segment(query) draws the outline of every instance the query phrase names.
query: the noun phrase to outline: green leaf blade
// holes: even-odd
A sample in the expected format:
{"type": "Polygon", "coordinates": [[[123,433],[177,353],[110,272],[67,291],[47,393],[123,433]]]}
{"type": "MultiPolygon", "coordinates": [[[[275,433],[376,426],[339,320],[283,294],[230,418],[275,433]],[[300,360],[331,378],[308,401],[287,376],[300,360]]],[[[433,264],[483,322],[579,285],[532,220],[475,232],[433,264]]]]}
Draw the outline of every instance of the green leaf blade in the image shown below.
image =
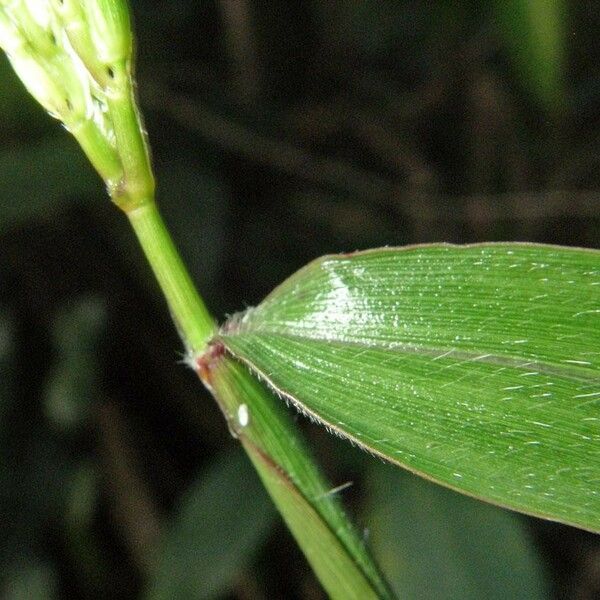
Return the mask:
{"type": "Polygon", "coordinates": [[[461,247],[444,245],[370,251],[344,257],[325,257],[308,265],[277,288],[261,305],[228,323],[220,337],[229,350],[299,408],[365,448],[447,486],[506,507],[598,531],[600,523],[600,254],[594,251],[522,244],[492,244],[461,247]]]}

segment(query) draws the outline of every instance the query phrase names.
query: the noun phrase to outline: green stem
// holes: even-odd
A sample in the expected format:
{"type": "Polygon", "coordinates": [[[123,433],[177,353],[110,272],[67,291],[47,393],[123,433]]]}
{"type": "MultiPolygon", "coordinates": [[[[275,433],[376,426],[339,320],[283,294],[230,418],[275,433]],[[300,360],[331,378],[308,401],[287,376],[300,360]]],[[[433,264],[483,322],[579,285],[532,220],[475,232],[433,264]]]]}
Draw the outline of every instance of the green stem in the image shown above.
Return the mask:
{"type": "Polygon", "coordinates": [[[322,475],[289,412],[283,403],[278,399],[243,366],[227,356],[217,340],[205,355],[197,360],[198,373],[204,382],[212,391],[227,420],[231,432],[242,444],[282,516],[330,597],[336,600],[392,600],[394,596],[369,553],[361,537],[352,525],[340,502],[322,475]]]}
{"type": "Polygon", "coordinates": [[[147,198],[139,208],[129,211],[127,215],[164,294],[177,328],[189,354],[193,356],[199,355],[205,350],[207,343],[214,334],[216,326],[205,305],[198,293],[153,200],[147,198]]]}
{"type": "Polygon", "coordinates": [[[112,65],[109,69],[113,82],[111,86],[105,90],[107,103],[115,134],[116,142],[124,173],[124,180],[118,194],[113,195],[113,201],[126,212],[136,209],[153,197],[155,184],[150,162],[149,152],[141,117],[138,110],[129,66],[126,60],[112,65]]]}
{"type": "Polygon", "coordinates": [[[112,199],[127,215],[166,299],[173,319],[189,354],[193,357],[202,353],[216,330],[216,325],[195,287],[158,210],[154,198],[154,181],[145,134],[135,98],[134,89],[128,61],[120,61],[109,68],[112,85],[105,90],[108,107],[115,134],[117,150],[122,166],[123,176],[117,188],[110,190],[112,199]]]}

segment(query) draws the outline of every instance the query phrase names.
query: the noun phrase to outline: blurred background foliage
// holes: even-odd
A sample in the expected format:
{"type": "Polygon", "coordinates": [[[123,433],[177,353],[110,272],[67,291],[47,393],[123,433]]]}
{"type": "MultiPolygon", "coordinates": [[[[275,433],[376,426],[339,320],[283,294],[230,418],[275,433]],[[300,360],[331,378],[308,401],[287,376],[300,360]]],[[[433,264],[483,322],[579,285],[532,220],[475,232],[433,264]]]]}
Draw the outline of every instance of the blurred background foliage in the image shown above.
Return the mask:
{"type": "MultiPolygon", "coordinates": [[[[138,39],[139,90],[153,149],[161,206],[194,276],[218,318],[258,301],[277,283],[316,255],[376,246],[441,241],[525,240],[595,247],[600,245],[600,45],[600,14],[593,3],[561,0],[426,1],[420,0],[204,0],[132,0],[138,39]]],[[[2,599],[112,598],[189,599],[323,598],[319,586],[230,436],[214,403],[181,362],[181,347],[148,269],[123,219],[106,199],[100,183],[68,135],[31,101],[0,57],[0,593],[2,599]]],[[[299,419],[334,485],[354,482],[341,493],[400,595],[406,598],[594,598],[600,596],[600,543],[598,537],[563,526],[516,515],[451,493],[380,463],[299,419]]]]}

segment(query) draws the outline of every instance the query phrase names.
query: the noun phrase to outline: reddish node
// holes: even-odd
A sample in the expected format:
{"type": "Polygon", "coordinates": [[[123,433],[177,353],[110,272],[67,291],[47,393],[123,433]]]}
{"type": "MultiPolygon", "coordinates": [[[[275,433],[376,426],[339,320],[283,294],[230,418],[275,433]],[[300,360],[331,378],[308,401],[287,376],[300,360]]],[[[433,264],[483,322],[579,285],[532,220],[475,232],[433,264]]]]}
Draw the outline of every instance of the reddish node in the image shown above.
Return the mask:
{"type": "Polygon", "coordinates": [[[210,386],[212,379],[212,372],[217,365],[220,358],[225,355],[226,350],[222,342],[218,341],[210,345],[206,351],[196,359],[196,370],[199,376],[204,383],[210,386]]]}

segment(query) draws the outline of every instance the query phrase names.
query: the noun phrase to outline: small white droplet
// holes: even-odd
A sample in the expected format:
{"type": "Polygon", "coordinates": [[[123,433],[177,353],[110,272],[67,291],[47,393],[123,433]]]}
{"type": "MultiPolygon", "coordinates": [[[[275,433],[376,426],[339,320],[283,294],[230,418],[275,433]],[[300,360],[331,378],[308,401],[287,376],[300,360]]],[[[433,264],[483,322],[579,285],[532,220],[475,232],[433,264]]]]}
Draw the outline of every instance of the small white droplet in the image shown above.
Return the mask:
{"type": "Polygon", "coordinates": [[[241,404],[238,408],[237,416],[238,420],[239,427],[246,427],[249,423],[249,412],[247,404],[241,404]]]}

